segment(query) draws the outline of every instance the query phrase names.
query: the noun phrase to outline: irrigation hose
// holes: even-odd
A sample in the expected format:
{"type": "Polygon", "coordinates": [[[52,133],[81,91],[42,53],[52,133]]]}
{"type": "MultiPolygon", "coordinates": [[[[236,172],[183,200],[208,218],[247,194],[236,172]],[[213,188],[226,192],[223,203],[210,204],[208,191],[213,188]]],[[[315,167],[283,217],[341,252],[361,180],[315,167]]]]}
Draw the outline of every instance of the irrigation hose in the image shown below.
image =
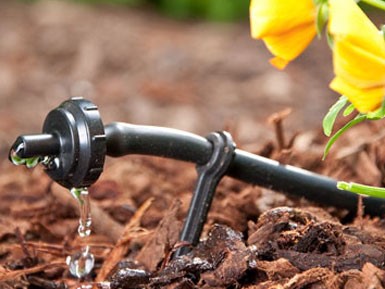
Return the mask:
{"type": "MultiPolygon", "coordinates": [[[[333,179],[292,166],[280,164],[276,161],[236,149],[233,160],[228,169],[226,175],[239,180],[287,194],[299,196],[321,204],[343,208],[353,213],[357,211],[358,195],[337,188],[337,182],[333,179]]],[[[210,143],[207,139],[194,134],[174,129],[152,126],[144,126],[115,122],[105,126],[105,130],[107,142],[107,155],[117,157],[129,154],[135,154],[157,156],[195,163],[199,165],[207,162],[211,155],[212,148],[210,143]]],[[[383,216],[385,211],[385,199],[373,197],[363,197],[363,203],[366,214],[373,216],[383,216]]]]}

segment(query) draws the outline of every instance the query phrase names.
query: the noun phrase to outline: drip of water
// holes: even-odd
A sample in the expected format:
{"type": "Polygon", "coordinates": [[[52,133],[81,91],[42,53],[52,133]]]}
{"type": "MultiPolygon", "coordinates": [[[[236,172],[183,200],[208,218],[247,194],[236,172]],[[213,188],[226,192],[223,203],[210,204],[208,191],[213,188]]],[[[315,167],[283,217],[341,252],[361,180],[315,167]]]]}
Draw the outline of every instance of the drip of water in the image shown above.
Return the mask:
{"type": "Polygon", "coordinates": [[[94,266],[94,258],[93,254],[89,252],[89,246],[85,246],[81,251],[76,253],[71,256],[68,256],[66,262],[69,267],[69,270],[72,275],[80,279],[85,277],[90,273],[94,266]]]}
{"type": "Polygon", "coordinates": [[[28,168],[33,168],[37,166],[38,164],[42,162],[42,158],[39,156],[37,156],[29,158],[22,158],[17,155],[17,151],[20,149],[12,149],[9,154],[9,158],[15,166],[16,165],[24,165],[28,168]]]}
{"type": "Polygon", "coordinates": [[[100,289],[111,289],[111,287],[110,282],[99,282],[98,284],[97,282],[97,287],[100,289]]]}
{"type": "Polygon", "coordinates": [[[88,191],[86,188],[80,189],[73,188],[72,190],[71,188],[71,193],[78,201],[80,210],[80,214],[78,232],[79,236],[83,238],[88,237],[91,233],[91,229],[92,221],[91,217],[90,200],[89,196],[88,191]]]}
{"type": "MultiPolygon", "coordinates": [[[[79,225],[78,229],[78,233],[81,238],[85,238],[91,235],[91,230],[92,221],[91,217],[90,202],[88,191],[87,188],[72,188],[70,191],[74,198],[78,201],[80,212],[79,225]]],[[[94,266],[94,257],[90,250],[89,246],[85,245],[81,250],[81,251],[67,257],[67,262],[70,271],[72,275],[78,278],[84,278],[90,273],[94,266]]]]}
{"type": "Polygon", "coordinates": [[[23,158],[18,155],[18,152],[22,151],[24,148],[24,144],[22,143],[15,148],[12,148],[9,153],[9,158],[13,164],[18,166],[23,165],[24,165],[28,168],[33,168],[40,164],[42,164],[48,169],[54,169],[58,167],[59,167],[59,160],[57,157],[53,156],[35,156],[28,158],[23,158]]]}
{"type": "Polygon", "coordinates": [[[94,287],[93,284],[81,284],[80,287],[76,288],[79,289],[92,289],[94,287]]]}

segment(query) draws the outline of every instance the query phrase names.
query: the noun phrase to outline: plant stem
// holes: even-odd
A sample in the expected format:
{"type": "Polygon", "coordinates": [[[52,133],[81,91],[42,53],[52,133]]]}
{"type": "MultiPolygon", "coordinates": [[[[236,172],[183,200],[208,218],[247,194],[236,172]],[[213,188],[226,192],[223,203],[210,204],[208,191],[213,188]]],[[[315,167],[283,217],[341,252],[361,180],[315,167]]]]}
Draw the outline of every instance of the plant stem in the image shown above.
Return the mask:
{"type": "Polygon", "coordinates": [[[385,188],[376,187],[364,185],[352,182],[345,182],[339,181],[341,182],[337,182],[337,188],[343,190],[349,191],[354,193],[361,194],[374,197],[385,198],[385,188]]]}
{"type": "Polygon", "coordinates": [[[361,2],[363,2],[367,4],[383,10],[385,11],[385,1],[379,0],[361,0],[361,2]]]}
{"type": "Polygon", "coordinates": [[[329,152],[331,147],[340,136],[347,130],[353,126],[367,119],[367,115],[358,114],[357,116],[346,124],[331,137],[326,145],[324,150],[324,154],[322,159],[325,160],[326,157],[329,152]]]}

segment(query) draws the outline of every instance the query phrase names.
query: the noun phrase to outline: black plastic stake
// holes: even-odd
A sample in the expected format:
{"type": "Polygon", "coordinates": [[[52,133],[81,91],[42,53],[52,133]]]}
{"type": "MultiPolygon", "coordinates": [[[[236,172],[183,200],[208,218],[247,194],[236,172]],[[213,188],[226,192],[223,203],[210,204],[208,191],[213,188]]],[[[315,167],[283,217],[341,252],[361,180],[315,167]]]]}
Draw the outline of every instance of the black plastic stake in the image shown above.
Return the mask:
{"type": "MultiPolygon", "coordinates": [[[[198,243],[205,222],[214,196],[217,185],[226,172],[234,156],[235,144],[232,139],[231,135],[227,132],[215,132],[210,134],[206,139],[212,143],[213,151],[210,159],[206,164],[197,166],[198,177],[195,190],[193,195],[185,222],[181,233],[180,240],[194,246],[198,243]]],[[[185,246],[178,249],[175,253],[173,257],[177,257],[186,254],[190,248],[185,246]]]]}

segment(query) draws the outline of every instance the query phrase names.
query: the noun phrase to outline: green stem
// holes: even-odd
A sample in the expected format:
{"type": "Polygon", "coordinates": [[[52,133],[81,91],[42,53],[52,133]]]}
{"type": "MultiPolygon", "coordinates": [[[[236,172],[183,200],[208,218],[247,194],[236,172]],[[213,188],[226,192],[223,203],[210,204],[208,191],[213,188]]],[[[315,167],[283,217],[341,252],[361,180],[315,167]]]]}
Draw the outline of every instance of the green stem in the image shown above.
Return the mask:
{"type": "Polygon", "coordinates": [[[325,160],[326,157],[330,150],[332,146],[341,135],[350,128],[355,125],[367,119],[367,115],[358,114],[357,116],[346,124],[331,137],[326,145],[324,150],[324,154],[322,159],[325,160]]]}
{"type": "Polygon", "coordinates": [[[354,193],[361,194],[374,197],[385,198],[385,188],[376,187],[364,185],[352,182],[345,182],[339,181],[341,182],[337,182],[337,188],[343,190],[349,191],[354,193]]]}
{"type": "Polygon", "coordinates": [[[385,1],[379,0],[361,0],[361,2],[363,2],[377,8],[381,9],[385,11],[385,1]]]}

